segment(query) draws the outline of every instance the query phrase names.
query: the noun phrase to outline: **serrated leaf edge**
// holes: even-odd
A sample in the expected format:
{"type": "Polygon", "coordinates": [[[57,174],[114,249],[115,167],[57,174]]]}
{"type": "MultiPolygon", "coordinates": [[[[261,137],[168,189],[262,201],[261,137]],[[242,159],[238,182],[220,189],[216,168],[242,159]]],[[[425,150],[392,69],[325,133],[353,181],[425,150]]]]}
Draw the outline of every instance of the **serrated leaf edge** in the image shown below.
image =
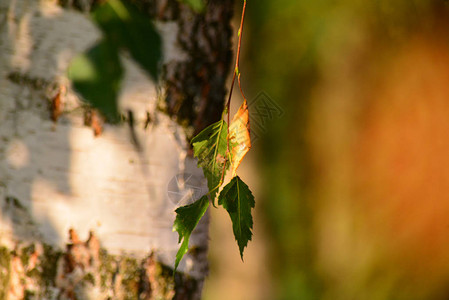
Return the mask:
{"type": "MultiPolygon", "coordinates": [[[[237,185],[236,186],[238,199],[240,199],[240,187],[239,182],[243,184],[248,188],[249,194],[252,199],[252,205],[250,205],[250,226],[249,227],[250,235],[246,244],[240,247],[239,241],[237,237],[234,232],[234,237],[237,243],[242,261],[243,261],[243,254],[244,250],[247,246],[248,242],[252,240],[253,221],[253,217],[251,211],[251,209],[254,209],[254,196],[246,183],[238,176],[234,176],[229,182],[229,183],[224,186],[218,198],[218,204],[224,207],[223,202],[226,197],[228,191],[225,189],[231,189],[233,184],[237,185]],[[225,192],[226,190],[226,194],[222,194],[225,192]],[[235,183],[232,181],[235,180],[235,183]]],[[[238,213],[238,225],[239,235],[242,236],[242,232],[241,219],[242,221],[241,212],[241,201],[238,201],[238,205],[237,209],[238,213]]],[[[225,208],[229,215],[230,215],[229,211],[225,208]]],[[[232,218],[231,219],[232,224],[234,225],[232,218]]]]}

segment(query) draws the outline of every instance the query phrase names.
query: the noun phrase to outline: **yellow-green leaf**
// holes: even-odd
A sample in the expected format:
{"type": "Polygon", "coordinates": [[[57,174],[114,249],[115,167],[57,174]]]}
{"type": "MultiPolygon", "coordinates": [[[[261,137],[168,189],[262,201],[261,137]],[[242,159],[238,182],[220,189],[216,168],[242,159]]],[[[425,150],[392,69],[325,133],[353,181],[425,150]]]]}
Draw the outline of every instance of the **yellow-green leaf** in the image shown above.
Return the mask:
{"type": "Polygon", "coordinates": [[[209,126],[192,139],[191,143],[193,144],[194,156],[198,158],[198,164],[203,170],[203,172],[208,182],[208,186],[210,193],[211,199],[214,200],[222,179],[224,176],[223,172],[229,167],[229,161],[227,153],[227,126],[225,121],[221,120],[209,126]]]}

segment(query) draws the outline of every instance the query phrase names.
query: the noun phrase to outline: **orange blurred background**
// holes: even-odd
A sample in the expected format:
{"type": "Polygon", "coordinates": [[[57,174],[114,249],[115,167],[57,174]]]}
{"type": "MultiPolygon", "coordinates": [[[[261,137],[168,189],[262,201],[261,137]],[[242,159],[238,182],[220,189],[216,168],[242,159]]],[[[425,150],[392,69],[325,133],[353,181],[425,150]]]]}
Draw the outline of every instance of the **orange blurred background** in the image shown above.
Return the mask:
{"type": "MultiPolygon", "coordinates": [[[[436,300],[449,298],[449,5],[443,0],[390,1],[382,0],[370,2],[354,0],[330,1],[283,0],[277,1],[260,0],[256,3],[248,2],[248,16],[243,48],[246,52],[241,63],[242,80],[247,87],[249,97],[254,99],[262,89],[284,112],[283,117],[270,119],[253,150],[258,158],[249,177],[259,182],[256,203],[260,236],[255,235],[256,245],[249,245],[249,253],[260,249],[261,253],[254,262],[243,266],[260,275],[253,286],[249,278],[243,277],[240,287],[213,289],[225,299],[226,292],[237,294],[227,299],[343,299],[373,299],[436,300]],[[240,289],[253,296],[238,297],[240,289]]],[[[238,276],[238,272],[232,273],[234,264],[228,266],[228,276],[238,276]]],[[[207,290],[209,299],[217,299],[207,290]]]]}

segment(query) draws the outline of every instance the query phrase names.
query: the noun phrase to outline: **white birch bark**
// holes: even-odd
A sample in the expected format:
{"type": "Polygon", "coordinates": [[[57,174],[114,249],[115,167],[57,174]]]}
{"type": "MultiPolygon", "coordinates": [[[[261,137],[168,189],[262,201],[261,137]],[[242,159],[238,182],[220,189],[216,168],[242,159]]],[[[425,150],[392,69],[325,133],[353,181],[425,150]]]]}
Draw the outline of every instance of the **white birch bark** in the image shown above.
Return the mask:
{"type": "MultiPolygon", "coordinates": [[[[172,228],[179,195],[173,194],[177,186],[186,200],[192,193],[194,198],[199,196],[206,186],[202,171],[196,167],[196,162],[187,155],[188,145],[184,129],[169,117],[156,109],[157,98],[164,95],[164,85],[156,86],[135,63],[124,57],[126,72],[120,100],[121,111],[133,110],[136,121],[135,131],[141,146],[140,150],[133,144],[128,124],[116,126],[105,124],[103,133],[96,138],[91,129],[83,124],[83,108],[80,101],[70,88],[66,75],[68,64],[73,57],[88,48],[100,38],[100,33],[85,13],[60,7],[54,0],[0,0],[0,243],[14,249],[18,243],[39,241],[61,248],[68,242],[68,230],[73,227],[85,241],[90,230],[94,230],[103,248],[114,254],[127,253],[141,258],[154,250],[158,261],[173,267],[178,244],[178,235],[172,228]],[[56,124],[50,118],[49,103],[59,85],[68,86],[68,92],[63,98],[63,114],[56,124]],[[173,182],[178,174],[192,174],[187,184],[173,182]],[[152,116],[150,126],[144,128],[147,112],[152,116]]],[[[187,254],[179,266],[180,270],[201,281],[207,273],[206,255],[208,232],[206,216],[191,238],[190,245],[201,250],[199,255],[187,254]]],[[[178,23],[158,21],[157,27],[163,39],[165,65],[190,58],[179,46],[177,37],[178,23]]]]}

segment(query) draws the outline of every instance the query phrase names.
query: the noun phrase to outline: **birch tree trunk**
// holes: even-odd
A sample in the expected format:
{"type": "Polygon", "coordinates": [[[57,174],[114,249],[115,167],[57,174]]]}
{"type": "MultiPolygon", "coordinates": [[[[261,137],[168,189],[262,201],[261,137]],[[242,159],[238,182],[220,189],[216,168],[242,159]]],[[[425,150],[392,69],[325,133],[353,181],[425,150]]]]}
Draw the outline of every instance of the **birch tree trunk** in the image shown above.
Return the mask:
{"type": "Polygon", "coordinates": [[[208,270],[207,259],[208,217],[204,218],[191,238],[190,245],[192,249],[181,262],[178,273],[173,277],[172,268],[178,245],[178,234],[172,231],[175,208],[199,197],[207,187],[202,173],[189,153],[188,138],[221,116],[226,89],[225,84],[232,55],[230,49],[232,0],[210,0],[204,14],[196,14],[189,7],[174,0],[133,1],[154,20],[163,40],[162,80],[157,86],[124,53],[121,59],[125,62],[126,74],[119,104],[122,112],[133,111],[135,122],[132,128],[127,124],[115,125],[103,124],[102,134],[95,136],[93,128],[85,125],[85,117],[90,111],[72,91],[66,77],[67,66],[73,57],[90,47],[102,35],[87,16],[93,0],[54,1],[50,0],[0,0],[0,290],[0,299],[199,299],[203,282],[208,270]],[[51,103],[62,86],[68,90],[61,98],[62,114],[56,123],[51,118],[51,103]]]}

